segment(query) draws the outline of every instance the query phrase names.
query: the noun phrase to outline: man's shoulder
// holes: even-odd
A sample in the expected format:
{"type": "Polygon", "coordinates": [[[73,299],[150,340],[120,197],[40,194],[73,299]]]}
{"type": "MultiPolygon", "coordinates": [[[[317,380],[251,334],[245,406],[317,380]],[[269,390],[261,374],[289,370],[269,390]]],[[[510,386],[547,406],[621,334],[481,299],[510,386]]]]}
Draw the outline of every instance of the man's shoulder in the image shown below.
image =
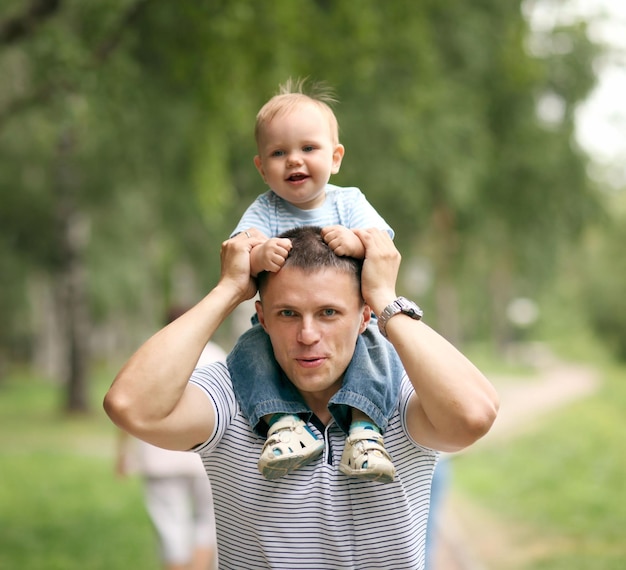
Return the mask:
{"type": "Polygon", "coordinates": [[[229,371],[225,361],[216,361],[195,369],[191,377],[190,382],[202,390],[210,401],[215,413],[215,424],[213,432],[208,440],[197,446],[196,451],[212,449],[218,444],[233,423],[241,414],[236,398],[229,371]]]}
{"type": "Polygon", "coordinates": [[[189,382],[194,384],[202,389],[218,407],[222,406],[231,407],[235,401],[233,388],[229,370],[224,360],[220,360],[202,364],[194,370],[189,382]]]}

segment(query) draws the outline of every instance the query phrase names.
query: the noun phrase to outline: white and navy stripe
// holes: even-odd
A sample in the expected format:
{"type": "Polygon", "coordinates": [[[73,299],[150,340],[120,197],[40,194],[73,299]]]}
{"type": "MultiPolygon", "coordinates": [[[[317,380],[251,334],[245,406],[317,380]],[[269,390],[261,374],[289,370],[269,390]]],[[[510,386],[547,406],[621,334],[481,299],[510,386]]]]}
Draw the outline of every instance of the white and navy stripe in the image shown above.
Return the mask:
{"type": "MultiPolygon", "coordinates": [[[[332,422],[325,430],[325,451],[317,461],[275,481],[268,481],[257,471],[257,462],[264,440],[254,434],[236,402],[227,369],[222,362],[195,370],[192,381],[205,390],[215,406],[217,423],[214,435],[198,449],[212,483],[214,497],[220,570],[252,570],[271,569],[294,570],[418,570],[424,568],[424,549],[431,479],[438,453],[418,446],[408,437],[404,420],[407,401],[413,389],[405,376],[403,383],[399,409],[395,413],[385,434],[385,445],[393,458],[397,473],[395,483],[385,484],[363,481],[343,475],[338,468],[345,441],[344,433],[332,422]]],[[[323,436],[313,424],[308,424],[317,436],[323,436]]]]}

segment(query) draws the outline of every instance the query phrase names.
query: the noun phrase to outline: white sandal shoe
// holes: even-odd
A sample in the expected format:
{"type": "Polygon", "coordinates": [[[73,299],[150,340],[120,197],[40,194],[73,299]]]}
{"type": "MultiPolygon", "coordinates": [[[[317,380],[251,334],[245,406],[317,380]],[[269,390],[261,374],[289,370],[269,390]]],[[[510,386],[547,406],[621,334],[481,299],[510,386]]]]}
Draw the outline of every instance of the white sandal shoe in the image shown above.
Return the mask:
{"type": "Polygon", "coordinates": [[[385,483],[394,481],[395,475],[395,469],[390,456],[384,447],[383,435],[374,430],[363,428],[359,428],[350,432],[346,441],[339,468],[341,472],[349,476],[385,483]]]}
{"type": "Polygon", "coordinates": [[[324,442],[316,438],[305,422],[295,415],[285,415],[270,427],[267,440],[264,445],[258,464],[258,469],[265,478],[269,480],[278,479],[316,459],[322,452],[324,448],[324,442]]]}

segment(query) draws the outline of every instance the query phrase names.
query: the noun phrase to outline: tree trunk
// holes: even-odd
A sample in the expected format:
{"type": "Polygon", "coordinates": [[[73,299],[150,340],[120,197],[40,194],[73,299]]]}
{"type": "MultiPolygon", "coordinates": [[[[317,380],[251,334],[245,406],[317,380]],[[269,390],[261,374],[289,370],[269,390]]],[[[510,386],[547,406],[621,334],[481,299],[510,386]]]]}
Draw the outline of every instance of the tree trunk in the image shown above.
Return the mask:
{"type": "Polygon", "coordinates": [[[433,243],[434,257],[433,261],[435,268],[435,299],[437,314],[438,330],[447,340],[459,348],[463,340],[457,288],[454,280],[453,271],[455,264],[458,246],[458,241],[454,213],[446,204],[439,203],[433,212],[433,243]]]}
{"type": "Polygon", "coordinates": [[[89,343],[91,329],[89,321],[85,259],[85,252],[89,239],[89,225],[87,217],[79,209],[77,202],[78,180],[71,160],[75,146],[73,134],[69,129],[61,134],[58,146],[58,172],[57,181],[58,203],[57,214],[59,233],[60,254],[58,280],[58,294],[62,328],[62,332],[66,339],[65,345],[67,366],[65,410],[71,413],[85,413],[90,411],[88,392],[88,374],[90,358],[89,343]]]}
{"type": "Polygon", "coordinates": [[[506,352],[507,348],[512,340],[512,333],[511,326],[506,315],[506,308],[511,299],[511,291],[512,273],[505,256],[501,256],[500,260],[494,266],[491,273],[489,281],[489,290],[491,301],[491,327],[496,344],[496,348],[502,353],[506,352]]]}

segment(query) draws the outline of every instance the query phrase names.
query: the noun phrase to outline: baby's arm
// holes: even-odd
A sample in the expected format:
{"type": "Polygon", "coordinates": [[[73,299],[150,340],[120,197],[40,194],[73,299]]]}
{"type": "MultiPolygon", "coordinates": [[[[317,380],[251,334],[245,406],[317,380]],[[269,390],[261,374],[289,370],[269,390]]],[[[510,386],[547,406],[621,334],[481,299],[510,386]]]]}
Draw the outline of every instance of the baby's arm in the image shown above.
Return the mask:
{"type": "Polygon", "coordinates": [[[290,240],[285,238],[271,238],[266,241],[256,246],[251,250],[250,255],[251,273],[254,278],[261,272],[264,271],[277,272],[283,265],[292,246],[290,240]]]}
{"type": "Polygon", "coordinates": [[[324,240],[336,255],[353,257],[359,259],[363,259],[365,253],[363,244],[359,238],[354,234],[352,230],[340,225],[334,225],[323,228],[321,234],[324,240]]]}

